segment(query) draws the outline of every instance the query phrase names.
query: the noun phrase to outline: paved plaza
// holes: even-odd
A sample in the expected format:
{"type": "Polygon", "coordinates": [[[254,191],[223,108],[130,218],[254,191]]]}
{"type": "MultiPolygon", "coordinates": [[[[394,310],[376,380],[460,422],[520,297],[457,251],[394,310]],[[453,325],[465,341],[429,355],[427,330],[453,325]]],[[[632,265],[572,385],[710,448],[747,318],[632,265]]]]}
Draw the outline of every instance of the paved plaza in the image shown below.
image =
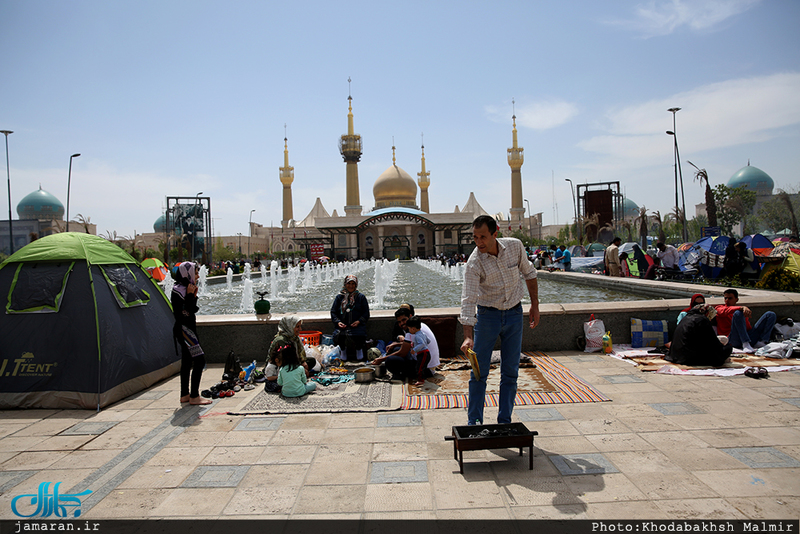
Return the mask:
{"type": "MultiPolygon", "coordinates": [[[[779,372],[764,381],[743,377],[676,376],[642,372],[627,362],[594,354],[561,351],[550,356],[610,398],[612,402],[518,406],[513,417],[539,433],[535,439],[533,471],[517,449],[464,452],[464,475],[453,457],[453,442],[443,440],[453,426],[466,424],[466,409],[357,413],[229,416],[226,412],[241,404],[242,396],[254,397],[257,390],[217,401],[209,407],[179,406],[179,380],[176,376],[99,412],[71,410],[21,410],[0,412],[0,519],[15,519],[10,502],[19,495],[35,493],[42,482],[61,482],[61,494],[92,490],[82,501],[82,518],[172,518],[461,519],[484,518],[527,519],[798,519],[800,510],[800,371],[779,372]]],[[[204,389],[219,380],[221,366],[210,366],[204,375],[204,389]]],[[[487,408],[487,423],[493,422],[497,410],[487,408]]]]}

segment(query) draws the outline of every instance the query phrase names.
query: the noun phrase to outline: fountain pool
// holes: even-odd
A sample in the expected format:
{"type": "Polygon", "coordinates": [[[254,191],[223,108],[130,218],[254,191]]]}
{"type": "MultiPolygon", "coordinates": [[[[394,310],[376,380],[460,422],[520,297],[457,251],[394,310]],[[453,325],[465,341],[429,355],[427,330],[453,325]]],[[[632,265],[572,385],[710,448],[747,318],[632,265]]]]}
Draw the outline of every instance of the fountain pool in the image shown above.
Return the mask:
{"type": "MultiPolygon", "coordinates": [[[[359,278],[359,290],[368,297],[371,309],[395,309],[404,302],[409,302],[419,309],[460,307],[463,268],[443,268],[436,262],[421,261],[411,262],[383,261],[377,260],[332,265],[325,269],[291,270],[280,273],[276,268],[270,269],[269,276],[229,283],[222,277],[221,283],[209,283],[206,289],[199,297],[200,315],[232,315],[253,313],[252,302],[255,292],[268,292],[266,299],[270,301],[273,314],[328,310],[337,292],[341,290],[344,275],[354,272],[359,278]]],[[[562,283],[539,279],[539,303],[559,303],[652,300],[652,296],[640,295],[597,287],[562,283]]],[[[522,303],[530,303],[526,296],[522,303]]]]}

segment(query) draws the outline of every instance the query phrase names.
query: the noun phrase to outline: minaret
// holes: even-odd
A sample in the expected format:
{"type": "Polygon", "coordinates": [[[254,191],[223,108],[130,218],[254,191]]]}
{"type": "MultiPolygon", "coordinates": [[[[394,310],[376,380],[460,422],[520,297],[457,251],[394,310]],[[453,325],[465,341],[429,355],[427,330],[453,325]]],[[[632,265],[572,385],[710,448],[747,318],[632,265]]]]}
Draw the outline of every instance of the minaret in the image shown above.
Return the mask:
{"type": "Polygon", "coordinates": [[[283,214],[282,227],[285,229],[293,218],[292,192],[291,187],[294,177],[294,169],[289,165],[288,144],[288,140],[285,135],[284,166],[279,168],[280,174],[280,180],[283,185],[283,214]]]}
{"type": "MultiPolygon", "coordinates": [[[[508,149],[508,162],[511,169],[511,200],[510,217],[512,221],[522,221],[524,217],[523,198],[522,190],[521,167],[524,161],[523,148],[518,146],[517,132],[515,120],[515,111],[512,117],[513,124],[512,139],[512,147],[508,149]]],[[[512,107],[515,103],[512,98],[512,107]]]]}
{"type": "MultiPolygon", "coordinates": [[[[349,94],[348,132],[346,135],[342,135],[339,144],[340,152],[346,164],[346,204],[344,208],[346,215],[353,216],[357,216],[361,215],[362,208],[360,204],[358,174],[358,169],[357,164],[360,159],[362,152],[362,145],[361,136],[354,133],[354,129],[352,107],[352,96],[349,94]]],[[[347,82],[350,83],[350,77],[347,82]]]]}
{"type": "Polygon", "coordinates": [[[420,189],[420,206],[421,210],[427,213],[430,213],[429,205],[428,188],[430,185],[430,181],[429,177],[430,173],[426,171],[426,166],[424,152],[424,140],[421,147],[422,148],[421,165],[421,172],[417,173],[419,177],[418,182],[420,189]]]}

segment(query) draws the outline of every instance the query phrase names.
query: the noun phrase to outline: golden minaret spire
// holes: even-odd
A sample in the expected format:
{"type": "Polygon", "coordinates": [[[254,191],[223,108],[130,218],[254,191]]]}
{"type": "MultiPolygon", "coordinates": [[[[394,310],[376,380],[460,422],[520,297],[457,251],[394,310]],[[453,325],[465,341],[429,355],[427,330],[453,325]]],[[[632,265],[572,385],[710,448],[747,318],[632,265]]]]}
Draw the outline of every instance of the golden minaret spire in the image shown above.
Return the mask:
{"type": "Polygon", "coordinates": [[[511,169],[511,201],[510,216],[512,221],[522,221],[524,217],[522,186],[521,170],[524,160],[523,148],[518,146],[515,109],[515,102],[512,97],[512,110],[513,108],[512,121],[513,126],[512,135],[512,147],[508,149],[508,162],[511,169]]]}
{"type": "MultiPolygon", "coordinates": [[[[358,177],[358,169],[357,165],[362,153],[362,145],[361,136],[354,133],[352,106],[352,97],[349,93],[348,99],[349,103],[348,122],[348,133],[341,136],[339,144],[340,152],[346,164],[346,204],[344,208],[346,215],[357,216],[361,214],[362,208],[360,201],[358,177]]],[[[348,85],[352,80],[348,77],[348,85]]]]}
{"type": "Polygon", "coordinates": [[[284,166],[279,168],[280,181],[283,185],[283,212],[282,227],[286,228],[293,217],[292,194],[291,187],[294,177],[294,168],[289,165],[288,144],[288,139],[286,135],[286,124],[285,126],[285,135],[284,162],[284,166]]]}
{"type": "Polygon", "coordinates": [[[418,182],[420,189],[420,206],[421,210],[430,214],[428,191],[430,184],[430,180],[429,178],[430,172],[426,171],[426,165],[424,151],[424,135],[422,135],[422,141],[421,148],[422,152],[421,159],[421,172],[417,173],[419,177],[418,182]]]}

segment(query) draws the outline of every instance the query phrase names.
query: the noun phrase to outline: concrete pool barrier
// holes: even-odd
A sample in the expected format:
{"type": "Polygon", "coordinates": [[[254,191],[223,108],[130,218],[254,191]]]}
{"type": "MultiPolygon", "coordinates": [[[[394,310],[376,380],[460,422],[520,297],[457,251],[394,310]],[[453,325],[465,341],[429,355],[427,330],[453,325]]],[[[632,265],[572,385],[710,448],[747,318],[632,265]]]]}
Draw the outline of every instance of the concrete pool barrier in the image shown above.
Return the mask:
{"type": "MultiPolygon", "coordinates": [[[[722,294],[726,287],[628,278],[614,278],[590,274],[538,271],[541,278],[569,284],[580,284],[654,296],[656,300],[618,301],[586,303],[540,304],[541,322],[535,330],[524,328],[522,347],[523,351],[538,350],[549,352],[577,349],[576,339],[583,334],[583,324],[593,314],[604,322],[606,329],[611,332],[615,344],[631,342],[630,319],[667,320],[671,339],[679,312],[687,306],[691,295],[697,293],[705,294],[708,304],[723,304],[722,294]]],[[[266,352],[277,331],[278,320],[285,315],[276,313],[267,316],[245,315],[197,315],[198,334],[209,363],[223,363],[231,349],[244,362],[255,360],[264,361],[266,352]]],[[[740,297],[739,304],[750,308],[756,318],[766,311],[773,311],[780,317],[786,315],[800,321],[800,294],[760,290],[749,288],[737,288],[740,297]]],[[[433,328],[444,357],[451,357],[463,341],[462,328],[458,323],[459,307],[445,308],[417,309],[417,313],[433,328]]],[[[303,330],[319,330],[324,334],[331,334],[333,327],[327,307],[333,299],[332,294],[329,298],[320,298],[320,306],[326,310],[294,313],[303,319],[303,330]]],[[[394,320],[394,310],[376,310],[372,311],[368,327],[368,338],[389,340],[394,320]]],[[[528,306],[523,307],[527,317],[528,306]]]]}

